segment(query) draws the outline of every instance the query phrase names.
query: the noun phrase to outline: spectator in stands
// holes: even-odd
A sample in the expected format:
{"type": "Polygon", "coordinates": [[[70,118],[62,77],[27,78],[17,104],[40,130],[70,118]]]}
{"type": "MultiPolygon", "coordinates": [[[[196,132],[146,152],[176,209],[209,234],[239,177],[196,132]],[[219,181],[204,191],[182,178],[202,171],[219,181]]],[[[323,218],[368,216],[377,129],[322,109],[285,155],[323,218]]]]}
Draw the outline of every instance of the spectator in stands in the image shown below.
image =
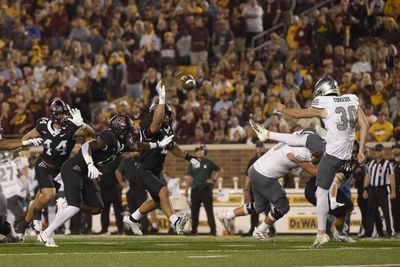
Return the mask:
{"type": "Polygon", "coordinates": [[[194,27],[191,33],[192,38],[191,51],[190,56],[192,65],[199,65],[207,68],[208,53],[209,39],[209,34],[208,29],[203,26],[203,21],[201,17],[197,16],[195,19],[194,23],[194,27]]]}
{"type": "Polygon", "coordinates": [[[392,123],[387,120],[385,115],[383,111],[378,112],[378,118],[376,122],[371,125],[370,130],[370,134],[373,142],[384,142],[388,141],[392,138],[393,132],[393,127],[392,123]]]}
{"type": "Polygon", "coordinates": [[[369,61],[367,61],[367,57],[365,53],[363,52],[362,51],[359,55],[359,61],[355,62],[352,66],[351,68],[351,72],[354,73],[358,74],[368,72],[370,73],[373,70],[369,61]]]}
{"type": "MultiPolygon", "coordinates": [[[[250,47],[252,42],[252,39],[258,34],[262,32],[263,32],[263,20],[262,20],[264,12],[261,6],[258,5],[258,1],[256,0],[248,0],[248,1],[243,11],[244,16],[246,19],[247,30],[246,41],[246,47],[250,47]]],[[[254,44],[254,48],[255,47],[262,43],[262,39],[259,39],[257,43],[254,44]]]]}
{"type": "Polygon", "coordinates": [[[239,139],[241,139],[245,136],[245,132],[243,127],[239,124],[239,121],[237,117],[235,116],[231,116],[230,121],[230,126],[228,129],[229,136],[229,140],[233,141],[236,132],[239,133],[239,139]]]}
{"type": "Polygon", "coordinates": [[[108,79],[108,91],[111,98],[116,99],[114,98],[119,98],[123,96],[123,85],[125,73],[125,70],[124,59],[119,56],[118,53],[114,52],[111,56],[109,63],[110,64],[108,74],[109,72],[108,79]]]}
{"type": "Polygon", "coordinates": [[[146,64],[142,61],[143,57],[141,51],[137,50],[132,54],[132,58],[127,62],[127,93],[132,99],[137,98],[143,99],[143,87],[142,82],[144,78],[144,74],[146,73],[147,69],[147,68],[146,64]]]}

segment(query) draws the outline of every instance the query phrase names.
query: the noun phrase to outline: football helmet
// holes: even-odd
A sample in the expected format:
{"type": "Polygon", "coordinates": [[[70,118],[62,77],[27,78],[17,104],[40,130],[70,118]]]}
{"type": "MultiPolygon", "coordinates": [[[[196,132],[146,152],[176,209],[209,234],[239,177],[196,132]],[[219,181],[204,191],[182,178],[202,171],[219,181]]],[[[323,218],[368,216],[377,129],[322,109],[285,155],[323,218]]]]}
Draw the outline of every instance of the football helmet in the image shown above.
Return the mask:
{"type": "Polygon", "coordinates": [[[111,118],[110,123],[110,127],[111,131],[115,134],[120,142],[125,143],[129,140],[128,139],[132,136],[133,127],[133,124],[131,120],[128,116],[119,114],[111,118]]]}
{"type": "Polygon", "coordinates": [[[333,95],[339,95],[339,88],[337,82],[332,78],[328,77],[324,77],[317,81],[316,85],[315,83],[314,93],[314,97],[320,96],[333,95]]]}
{"type": "Polygon", "coordinates": [[[51,104],[49,108],[49,117],[51,121],[62,126],[65,126],[68,122],[69,113],[67,104],[62,100],[56,100],[51,103],[51,104]]]}

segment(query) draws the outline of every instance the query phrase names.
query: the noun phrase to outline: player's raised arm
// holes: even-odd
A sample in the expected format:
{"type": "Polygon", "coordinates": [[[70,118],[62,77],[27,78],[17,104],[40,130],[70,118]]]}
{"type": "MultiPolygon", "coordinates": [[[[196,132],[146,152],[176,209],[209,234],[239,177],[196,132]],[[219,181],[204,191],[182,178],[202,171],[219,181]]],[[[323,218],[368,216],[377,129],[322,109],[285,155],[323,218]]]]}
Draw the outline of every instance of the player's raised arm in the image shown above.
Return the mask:
{"type": "Polygon", "coordinates": [[[360,146],[358,156],[358,160],[360,164],[360,165],[364,165],[366,158],[364,152],[368,134],[369,130],[369,124],[363,111],[361,108],[358,108],[357,113],[357,121],[360,126],[360,146]]]}
{"type": "Polygon", "coordinates": [[[157,92],[159,96],[159,102],[155,111],[152,119],[152,123],[150,125],[149,129],[152,134],[156,133],[159,131],[164,120],[165,112],[165,101],[166,95],[165,86],[159,81],[156,87],[157,92]]]}
{"type": "Polygon", "coordinates": [[[286,108],[286,106],[280,103],[278,103],[276,108],[278,112],[280,112],[286,115],[297,119],[304,118],[310,118],[314,117],[325,118],[327,117],[327,110],[323,109],[312,107],[306,109],[296,108],[286,108]]]}
{"type": "Polygon", "coordinates": [[[200,167],[200,163],[195,156],[192,155],[184,151],[175,143],[174,143],[169,150],[174,156],[184,159],[190,162],[191,163],[193,168],[198,168],[200,167]]]}
{"type": "Polygon", "coordinates": [[[25,146],[29,146],[34,145],[32,146],[37,146],[41,145],[43,140],[40,138],[34,138],[25,140],[15,139],[1,139],[0,142],[0,150],[12,150],[20,148],[25,146]]]}
{"type": "Polygon", "coordinates": [[[152,149],[159,148],[164,148],[166,147],[172,142],[174,135],[170,135],[172,136],[165,136],[161,141],[153,142],[135,142],[131,141],[128,143],[128,147],[127,151],[130,152],[140,152],[152,149]]]}

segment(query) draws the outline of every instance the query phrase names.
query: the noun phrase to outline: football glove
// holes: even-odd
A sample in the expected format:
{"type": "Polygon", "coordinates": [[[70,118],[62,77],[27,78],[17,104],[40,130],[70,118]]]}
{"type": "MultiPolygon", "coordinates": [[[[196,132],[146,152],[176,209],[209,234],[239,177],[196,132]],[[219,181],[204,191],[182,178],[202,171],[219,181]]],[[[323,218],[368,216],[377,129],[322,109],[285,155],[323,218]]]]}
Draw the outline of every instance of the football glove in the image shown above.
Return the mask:
{"type": "Polygon", "coordinates": [[[162,85],[162,81],[159,81],[157,85],[156,86],[156,90],[159,97],[159,103],[161,104],[165,104],[166,94],[166,90],[164,85],[162,85]]]}
{"type": "Polygon", "coordinates": [[[170,135],[172,136],[165,136],[161,141],[157,141],[157,145],[159,148],[163,148],[167,146],[172,142],[174,135],[170,135]]]}
{"type": "Polygon", "coordinates": [[[88,164],[88,177],[91,179],[96,179],[99,175],[103,175],[102,174],[93,163],[89,163],[91,164],[88,164]]]}
{"type": "Polygon", "coordinates": [[[84,123],[83,120],[81,113],[79,109],[75,108],[71,109],[68,105],[68,109],[70,114],[72,118],[68,118],[68,120],[72,122],[74,124],[79,127],[82,127],[84,123]]]}
{"type": "Polygon", "coordinates": [[[42,138],[34,138],[30,139],[22,141],[22,145],[25,146],[29,146],[31,145],[36,146],[40,146],[42,144],[43,140],[42,138]]]}

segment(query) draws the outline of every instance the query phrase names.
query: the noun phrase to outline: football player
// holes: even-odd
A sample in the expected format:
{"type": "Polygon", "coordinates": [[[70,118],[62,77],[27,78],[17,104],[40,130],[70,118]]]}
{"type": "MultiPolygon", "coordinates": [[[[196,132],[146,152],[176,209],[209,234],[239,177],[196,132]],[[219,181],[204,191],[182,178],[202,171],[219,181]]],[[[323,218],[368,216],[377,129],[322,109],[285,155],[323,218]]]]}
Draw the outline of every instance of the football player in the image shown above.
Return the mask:
{"type": "Polygon", "coordinates": [[[329,210],[329,189],[334,179],[336,172],[345,162],[351,158],[354,140],[356,123],[360,124],[360,148],[357,156],[360,164],[364,164],[366,159],[364,152],[366,140],[369,129],[368,123],[364,113],[359,106],[359,101],[356,95],[352,94],[346,94],[339,97],[339,89],[336,81],[329,77],[324,77],[315,84],[314,97],[311,107],[306,109],[292,108],[287,108],[281,104],[277,104],[277,110],[288,116],[295,118],[305,118],[318,117],[322,120],[326,129],[326,135],[323,140],[319,135],[311,134],[294,138],[291,134],[286,134],[271,132],[267,130],[261,125],[255,123],[251,123],[261,141],[268,139],[289,144],[291,146],[304,146],[319,152],[323,155],[319,165],[316,180],[317,189],[316,194],[317,203],[316,207],[318,223],[318,231],[314,242],[309,248],[317,248],[331,240],[326,233],[326,222],[329,210]]]}
{"type": "MultiPolygon", "coordinates": [[[[15,232],[13,227],[7,220],[7,201],[0,184],[0,233],[6,237],[1,241],[6,242],[20,242],[23,240],[15,232]]],[[[32,145],[39,146],[42,142],[41,138],[35,138],[27,140],[22,141],[17,139],[2,139],[2,128],[0,125],[0,150],[11,150],[26,146],[32,145]]],[[[8,179],[12,179],[13,175],[9,176],[6,174],[7,168],[2,173],[0,180],[4,182],[8,182],[8,179]]]]}
{"type": "MultiPolygon", "coordinates": [[[[292,147],[282,143],[278,143],[256,161],[248,170],[248,175],[250,178],[255,202],[251,202],[227,212],[217,217],[227,232],[231,234],[230,224],[233,219],[238,216],[245,216],[249,214],[265,212],[268,208],[269,203],[273,206],[263,222],[253,230],[253,237],[261,241],[268,242],[273,241],[268,234],[269,229],[274,223],[285,215],[290,209],[289,203],[284,190],[277,180],[286,175],[292,170],[299,167],[312,175],[316,175],[317,169],[311,162],[312,155],[309,149],[302,147],[292,147]]],[[[305,129],[299,133],[292,135],[304,135],[314,131],[311,129],[305,129]]]]}
{"type": "MultiPolygon", "coordinates": [[[[200,162],[193,156],[183,151],[176,143],[172,142],[169,146],[148,151],[142,152],[139,157],[139,161],[136,178],[138,185],[149,192],[151,198],[145,202],[133,213],[129,216],[125,216],[123,220],[126,225],[129,226],[136,235],[142,235],[139,225],[141,218],[154,210],[161,208],[175,230],[179,234],[183,234],[183,230],[186,223],[190,218],[189,214],[184,214],[181,218],[176,215],[170,203],[167,184],[163,176],[163,170],[164,162],[168,152],[171,152],[174,156],[185,159],[191,163],[194,168],[200,167],[200,162]]],[[[171,108],[165,104],[165,87],[159,83],[156,88],[159,96],[159,101],[158,105],[151,105],[148,116],[141,124],[141,141],[154,142],[161,140],[166,137],[173,135],[173,114],[171,108]]]]}
{"type": "Polygon", "coordinates": [[[54,231],[62,224],[76,214],[79,210],[91,214],[99,214],[102,212],[103,204],[97,183],[93,179],[98,178],[101,173],[98,168],[110,163],[125,152],[141,151],[153,149],[162,149],[171,143],[173,135],[164,137],[161,141],[147,143],[135,142],[132,135],[133,129],[132,121],[126,115],[116,115],[110,121],[110,129],[102,132],[98,138],[90,141],[83,144],[79,152],[64,163],[61,168],[61,178],[64,184],[64,188],[66,201],[60,204],[60,208],[55,218],[45,231],[39,233],[38,240],[48,247],[57,247],[57,246],[52,236],[54,231]]]}
{"type": "Polygon", "coordinates": [[[61,166],[69,157],[74,145],[77,137],[94,136],[93,128],[84,123],[79,109],[70,109],[63,100],[56,100],[49,106],[49,116],[39,119],[36,124],[35,128],[25,135],[21,140],[26,140],[39,137],[43,139],[43,151],[36,162],[35,171],[35,175],[39,185],[39,189],[34,200],[29,206],[28,211],[24,220],[17,225],[17,232],[23,235],[29,225],[33,221],[34,230],[41,231],[41,211],[54,199],[56,192],[60,189],[61,184],[53,180],[59,174],[61,166]]]}

